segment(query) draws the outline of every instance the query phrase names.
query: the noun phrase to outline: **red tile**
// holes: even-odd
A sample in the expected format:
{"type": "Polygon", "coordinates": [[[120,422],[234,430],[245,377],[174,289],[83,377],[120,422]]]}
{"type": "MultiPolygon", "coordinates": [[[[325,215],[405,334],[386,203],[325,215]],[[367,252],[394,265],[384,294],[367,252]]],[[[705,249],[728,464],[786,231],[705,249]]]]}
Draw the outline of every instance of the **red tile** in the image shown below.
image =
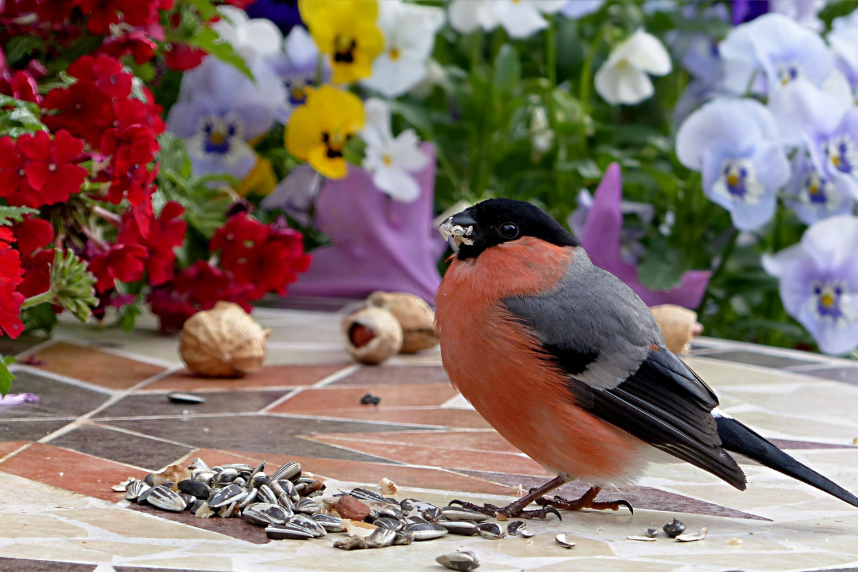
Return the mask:
{"type": "MultiPolygon", "coordinates": [[[[382,444],[355,439],[335,438],[324,435],[314,435],[307,438],[359,452],[375,455],[389,460],[412,465],[427,466],[459,470],[488,471],[551,477],[543,467],[531,459],[516,453],[500,453],[476,451],[467,451],[427,446],[418,446],[411,444],[386,443],[382,444]]],[[[434,436],[439,443],[446,440],[444,432],[436,432],[434,436]]],[[[394,438],[395,433],[389,435],[394,438]]]]}
{"type": "Polygon", "coordinates": [[[0,464],[0,471],[16,475],[56,487],[113,502],[121,500],[123,495],[111,491],[111,487],[132,476],[141,480],[146,475],[144,471],[111,461],[45,444],[36,443],[0,464]]]}
{"type": "Polygon", "coordinates": [[[415,366],[391,365],[380,367],[370,366],[361,368],[332,384],[337,386],[350,385],[385,385],[408,384],[441,383],[449,383],[449,379],[441,366],[415,366]]]}
{"type": "Polygon", "coordinates": [[[0,442],[0,459],[12,453],[27,443],[26,441],[13,441],[11,442],[0,442]]]}
{"type": "Polygon", "coordinates": [[[165,390],[188,391],[224,390],[231,391],[278,387],[290,387],[314,384],[339,371],[349,364],[333,364],[331,365],[290,365],[268,366],[253,374],[249,374],[242,378],[207,378],[196,375],[186,370],[175,373],[146,386],[145,390],[165,390]]]}
{"type": "Polygon", "coordinates": [[[296,414],[343,419],[388,422],[402,424],[425,425],[447,427],[485,429],[491,427],[476,411],[434,408],[411,408],[381,409],[368,407],[364,409],[354,410],[334,410],[305,412],[299,411],[291,412],[296,414]]]}
{"type": "Polygon", "coordinates": [[[58,342],[36,353],[33,358],[35,362],[44,362],[42,369],[111,389],[128,389],[141,382],[163,372],[165,368],[99,351],[95,349],[62,342],[58,342]]]}
{"type": "Polygon", "coordinates": [[[211,459],[220,462],[246,462],[253,465],[263,459],[273,467],[288,461],[296,461],[301,463],[303,471],[333,479],[376,486],[382,477],[386,477],[394,481],[398,486],[473,493],[480,494],[513,495],[515,488],[497,484],[482,479],[431,468],[422,468],[364,462],[287,456],[248,452],[203,449],[194,454],[212,465],[211,459]]]}
{"type": "Polygon", "coordinates": [[[456,390],[448,383],[438,383],[434,384],[369,386],[342,386],[305,390],[286,401],[271,411],[275,413],[293,413],[308,414],[336,410],[384,410],[392,407],[439,406],[456,395],[456,390]],[[378,406],[361,405],[360,400],[366,393],[382,398],[378,406]]]}
{"type": "Polygon", "coordinates": [[[414,431],[371,433],[325,433],[322,437],[380,443],[406,444],[444,449],[469,450],[502,453],[517,453],[521,452],[493,429],[482,431],[458,431],[454,430],[438,431],[414,431]]]}

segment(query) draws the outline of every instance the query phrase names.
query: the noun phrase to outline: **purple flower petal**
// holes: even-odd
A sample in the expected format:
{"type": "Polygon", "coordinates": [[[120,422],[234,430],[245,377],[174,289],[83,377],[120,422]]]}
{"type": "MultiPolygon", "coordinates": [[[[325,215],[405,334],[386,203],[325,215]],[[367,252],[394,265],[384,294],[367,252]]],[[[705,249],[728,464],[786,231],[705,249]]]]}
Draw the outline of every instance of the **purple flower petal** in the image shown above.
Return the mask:
{"type": "Polygon", "coordinates": [[[435,178],[435,153],[433,145],[425,143],[420,147],[430,158],[427,167],[413,175],[422,189],[417,200],[407,203],[396,201],[376,188],[371,177],[365,170],[350,165],[347,178],[326,181],[319,193],[316,204],[316,217],[318,228],[327,234],[333,244],[313,250],[313,264],[290,289],[290,293],[302,295],[361,298],[377,290],[407,292],[432,302],[441,279],[437,266],[437,256],[446,245],[433,227],[434,182],[435,178]]]}
{"type": "Polygon", "coordinates": [[[711,273],[707,271],[692,271],[684,273],[679,285],[672,289],[664,291],[649,290],[639,282],[637,266],[623,262],[621,250],[622,217],[621,208],[622,191],[621,182],[621,170],[618,163],[612,163],[608,168],[596,192],[582,235],[581,243],[594,264],[613,274],[625,283],[649,305],[673,304],[695,309],[700,303],[705,292],[711,273]]]}

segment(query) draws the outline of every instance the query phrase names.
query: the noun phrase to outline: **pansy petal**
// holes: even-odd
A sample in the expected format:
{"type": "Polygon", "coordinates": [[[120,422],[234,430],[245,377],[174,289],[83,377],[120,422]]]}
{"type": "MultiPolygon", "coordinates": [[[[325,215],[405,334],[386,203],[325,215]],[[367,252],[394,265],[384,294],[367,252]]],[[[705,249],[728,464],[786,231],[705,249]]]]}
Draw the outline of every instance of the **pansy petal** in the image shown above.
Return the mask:
{"type": "Polygon", "coordinates": [[[809,258],[800,243],[796,244],[773,254],[764,254],[762,257],[762,265],[764,270],[770,275],[779,278],[783,276],[787,266],[796,260],[805,259],[809,258]]]}
{"type": "Polygon", "coordinates": [[[380,169],[373,174],[373,181],[377,188],[389,195],[395,200],[403,202],[411,202],[417,199],[420,194],[420,188],[414,177],[402,170],[397,168],[380,169]]]}
{"type": "Polygon", "coordinates": [[[604,0],[568,0],[561,13],[566,17],[572,19],[577,19],[595,12],[599,10],[604,3],[604,0]]]}
{"type": "Polygon", "coordinates": [[[488,9],[484,4],[483,0],[452,0],[448,6],[448,15],[451,26],[454,30],[463,33],[470,33],[478,29],[481,24],[480,12],[488,9]]]}
{"type": "Polygon", "coordinates": [[[511,37],[515,39],[522,39],[527,38],[538,31],[547,27],[547,22],[540,14],[538,9],[532,2],[520,0],[516,2],[509,0],[491,0],[491,4],[494,10],[494,14],[511,37]]]}
{"type": "Polygon", "coordinates": [[[814,225],[805,232],[801,241],[803,247],[821,269],[833,269],[838,268],[858,251],[858,218],[849,216],[838,216],[829,218],[814,225]]]}
{"type": "Polygon", "coordinates": [[[659,76],[664,75],[670,72],[672,68],[670,56],[665,48],[657,38],[639,28],[631,37],[628,41],[628,53],[626,57],[630,63],[639,69],[653,75],[659,76]]]}
{"type": "Polygon", "coordinates": [[[422,170],[426,165],[428,161],[428,157],[419,147],[420,141],[415,132],[409,129],[401,133],[394,141],[394,161],[396,165],[406,171],[412,172],[422,170]]]}

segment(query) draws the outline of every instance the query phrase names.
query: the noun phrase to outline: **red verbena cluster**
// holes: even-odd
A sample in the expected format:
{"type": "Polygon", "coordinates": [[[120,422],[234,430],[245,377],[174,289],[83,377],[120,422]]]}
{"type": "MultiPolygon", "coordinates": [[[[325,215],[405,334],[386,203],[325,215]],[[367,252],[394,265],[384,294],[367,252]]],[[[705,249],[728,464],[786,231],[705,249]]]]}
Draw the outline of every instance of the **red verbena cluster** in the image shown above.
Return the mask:
{"type": "Polygon", "coordinates": [[[153,313],[159,316],[162,329],[173,331],[181,329],[185,320],[198,311],[212,308],[216,302],[223,300],[235,302],[249,312],[251,301],[260,299],[269,292],[285,295],[287,285],[297,280],[297,273],[307,270],[312,257],[304,252],[303,237],[300,233],[286,227],[284,221],[280,220],[271,225],[265,225],[243,212],[230,218],[224,226],[218,229],[210,243],[212,253],[220,251],[219,268],[205,261],[200,261],[178,273],[171,284],[154,290],[148,297],[153,313]]]}
{"type": "Polygon", "coordinates": [[[25,329],[20,317],[21,307],[25,299],[45,292],[50,289],[50,264],[54,258],[54,249],[44,249],[53,239],[53,229],[47,221],[36,219],[25,219],[12,228],[0,227],[0,330],[13,339],[18,337],[25,329]],[[12,242],[17,242],[17,250],[11,247],[12,242]]]}

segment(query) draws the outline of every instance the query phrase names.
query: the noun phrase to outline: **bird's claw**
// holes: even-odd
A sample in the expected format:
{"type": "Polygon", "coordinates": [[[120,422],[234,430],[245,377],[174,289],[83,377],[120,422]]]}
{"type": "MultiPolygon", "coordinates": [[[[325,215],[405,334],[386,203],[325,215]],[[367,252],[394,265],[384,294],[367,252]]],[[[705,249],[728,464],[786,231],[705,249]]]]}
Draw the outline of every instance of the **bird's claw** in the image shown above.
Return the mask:
{"type": "Polygon", "coordinates": [[[499,513],[511,519],[514,518],[531,519],[536,518],[543,519],[547,518],[550,514],[556,515],[558,519],[562,520],[560,513],[552,506],[544,506],[543,508],[534,510],[524,510],[520,507],[516,507],[514,503],[502,508],[488,503],[481,506],[476,504],[456,499],[449,503],[449,505],[457,505],[470,510],[473,510],[492,517],[497,517],[499,513]]]}
{"type": "Polygon", "coordinates": [[[543,497],[534,501],[541,506],[552,506],[560,509],[574,511],[579,511],[587,508],[595,510],[610,510],[617,511],[621,507],[627,507],[631,514],[635,513],[633,507],[628,501],[622,499],[613,501],[594,501],[586,496],[575,500],[569,500],[558,496],[552,497],[543,497]]]}

